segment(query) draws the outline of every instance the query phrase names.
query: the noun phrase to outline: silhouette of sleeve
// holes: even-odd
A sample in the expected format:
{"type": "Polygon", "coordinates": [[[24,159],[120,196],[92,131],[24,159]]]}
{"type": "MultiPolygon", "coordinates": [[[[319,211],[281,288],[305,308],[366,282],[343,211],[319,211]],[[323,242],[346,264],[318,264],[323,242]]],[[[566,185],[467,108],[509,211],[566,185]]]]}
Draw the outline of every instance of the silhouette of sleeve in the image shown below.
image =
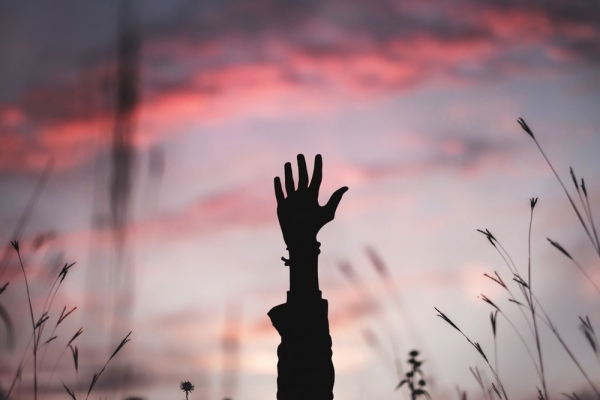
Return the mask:
{"type": "Polygon", "coordinates": [[[287,302],[271,309],[268,314],[281,339],[277,352],[278,358],[277,400],[333,400],[334,370],[332,359],[332,341],[329,333],[328,312],[328,301],[321,298],[321,291],[309,294],[303,293],[300,297],[292,292],[288,292],[287,302]]]}

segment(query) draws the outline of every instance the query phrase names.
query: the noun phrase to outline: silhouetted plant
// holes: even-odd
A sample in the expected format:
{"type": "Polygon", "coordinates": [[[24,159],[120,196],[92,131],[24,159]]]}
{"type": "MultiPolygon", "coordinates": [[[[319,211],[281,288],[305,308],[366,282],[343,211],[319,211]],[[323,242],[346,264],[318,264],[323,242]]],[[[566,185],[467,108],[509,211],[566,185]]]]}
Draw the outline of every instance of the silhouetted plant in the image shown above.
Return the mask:
{"type": "Polygon", "coordinates": [[[438,313],[438,316],[445,321],[455,329],[474,347],[484,360],[487,364],[490,370],[494,376],[496,383],[492,383],[491,386],[495,393],[502,399],[508,400],[508,397],[505,391],[501,381],[496,371],[492,366],[489,361],[489,360],[478,342],[474,342],[454,323],[443,313],[439,309],[435,308],[438,313]]]}
{"type": "MultiPolygon", "coordinates": [[[[130,331],[126,336],[120,343],[107,361],[103,367],[100,372],[94,374],[91,382],[85,399],[87,400],[90,394],[101,375],[105,370],[108,364],[124,346],[128,342],[130,341],[129,337],[132,333],[130,331]]],[[[69,395],[73,400],[77,400],[75,393],[63,383],[63,386],[69,395]]],[[[77,368],[77,360],[74,352],[75,365],[77,368]]]]}
{"type": "Polygon", "coordinates": [[[517,121],[525,132],[531,137],[559,182],[586,233],[592,244],[596,252],[600,257],[600,240],[595,226],[584,179],[582,178],[579,184],[572,167],[570,169],[570,174],[585,214],[586,219],[585,221],[580,210],[575,203],[552,164],[544,152],[531,129],[526,123],[523,118],[519,118],[517,121]]]}
{"type": "MultiPolygon", "coordinates": [[[[539,335],[536,322],[538,320],[542,321],[549,329],[552,332],[598,397],[600,397],[600,393],[572,351],[568,346],[553,323],[548,314],[532,290],[531,279],[531,264],[528,262],[528,282],[521,277],[511,257],[496,238],[487,230],[477,230],[485,235],[502,257],[505,263],[513,274],[512,282],[516,283],[524,299],[517,299],[510,289],[507,283],[505,283],[497,272],[495,272],[495,278],[485,273],[484,275],[499,284],[509,295],[509,301],[519,306],[519,309],[522,313],[535,340],[538,354],[538,360],[537,363],[521,335],[508,318],[500,309],[496,304],[489,300],[486,296],[482,295],[482,299],[496,309],[511,325],[518,334],[530,355],[542,384],[541,398],[545,400],[549,399],[544,383],[545,379],[543,365],[542,350],[539,344],[539,335]],[[531,312],[531,317],[527,318],[525,311],[531,312]]],[[[591,323],[587,317],[584,326],[584,334],[589,341],[594,338],[591,328],[591,323]]],[[[531,236],[531,219],[528,239],[530,243],[531,236]]],[[[532,214],[535,205],[532,201],[531,208],[532,214]]],[[[531,255],[529,246],[529,260],[531,255]]]]}
{"type": "MultiPolygon", "coordinates": [[[[57,327],[65,318],[75,310],[75,308],[65,314],[66,306],[64,309],[55,326],[50,338],[42,343],[42,335],[46,324],[50,317],[49,313],[56,295],[69,270],[75,263],[69,264],[65,264],[56,278],[47,295],[39,318],[36,318],[32,305],[28,279],[24,264],[22,260],[19,241],[10,241],[13,248],[17,254],[21,270],[24,278],[29,309],[32,326],[32,333],[26,347],[25,352],[21,358],[14,378],[5,397],[9,397],[18,379],[22,378],[22,371],[29,358],[26,358],[28,348],[33,342],[32,349],[34,385],[34,398],[37,399],[38,389],[38,379],[37,375],[38,369],[42,367],[45,353],[50,343],[57,338],[54,334],[57,327]],[[38,351],[44,347],[44,354],[38,364],[38,351]]],[[[81,334],[82,328],[72,338],[67,347],[81,334]]],[[[0,291],[1,294],[8,286],[7,282],[0,291]]]]}
{"type": "MultiPolygon", "coordinates": [[[[516,305],[526,322],[536,346],[536,355],[532,352],[523,336],[504,312],[491,300],[482,294],[481,299],[494,308],[490,318],[494,337],[494,353],[497,354],[496,344],[497,324],[498,315],[503,316],[516,333],[528,352],[540,380],[541,388],[537,388],[537,400],[549,400],[549,396],[547,391],[542,348],[540,344],[538,322],[542,322],[556,338],[590,386],[595,394],[596,398],[600,398],[600,392],[575,355],[564,340],[537,297],[532,284],[531,243],[531,234],[534,209],[537,203],[538,198],[531,198],[530,203],[530,217],[528,233],[528,248],[527,277],[522,276],[510,255],[497,239],[489,230],[479,230],[488,240],[502,258],[512,275],[512,280],[506,281],[495,270],[493,275],[483,274],[497,284],[508,294],[508,301],[516,305]],[[515,296],[511,287],[516,284],[520,297],[515,296]]],[[[541,147],[531,129],[521,117],[518,122],[526,133],[532,138],[556,177],[565,193],[596,253],[600,256],[600,243],[590,207],[588,192],[583,178],[579,184],[572,167],[570,173],[581,204],[578,207],[541,147]]],[[[502,392],[501,396],[492,382],[492,388],[500,398],[506,399],[506,394],[503,389],[497,373],[497,357],[495,359],[496,368],[493,368],[478,343],[472,341],[445,315],[436,309],[440,317],[461,333],[478,351],[490,368],[502,392]]],[[[590,320],[588,316],[580,318],[580,328],[586,340],[600,363],[598,341],[590,320]]],[[[600,294],[600,289],[577,261],[573,255],[557,242],[548,238],[549,243],[575,264],[575,265],[600,294]]],[[[487,393],[486,385],[479,369],[471,369],[477,381],[484,390],[484,397],[492,399],[491,393],[487,393]]],[[[574,400],[582,398],[575,393],[560,393],[568,398],[574,400]]],[[[463,397],[464,392],[459,392],[459,397],[463,397]]]]}
{"type": "Polygon", "coordinates": [[[186,380],[187,381],[181,381],[180,384],[180,389],[185,392],[186,396],[186,400],[188,399],[188,396],[191,391],[192,393],[195,387],[191,382],[186,380]]]}
{"type": "MultiPolygon", "coordinates": [[[[69,311],[64,307],[54,326],[49,338],[43,342],[42,337],[44,329],[50,317],[51,308],[57,293],[68,273],[75,263],[65,264],[55,279],[45,299],[39,319],[36,315],[33,308],[27,275],[21,255],[21,249],[18,241],[12,241],[11,244],[17,254],[20,266],[25,282],[30,317],[32,325],[32,332],[12,382],[6,394],[0,390],[0,400],[8,399],[14,388],[17,380],[22,379],[22,373],[29,360],[33,357],[33,373],[34,383],[33,387],[34,399],[37,399],[39,387],[38,382],[38,370],[42,368],[47,349],[59,336],[55,334],[58,327],[78,307],[74,307],[69,311]],[[38,363],[38,353],[41,349],[45,350],[38,363]],[[28,350],[32,344],[32,354],[27,358],[28,350]]],[[[57,359],[52,370],[46,386],[47,390],[57,366],[67,349],[71,349],[75,369],[78,374],[79,366],[79,348],[73,345],[74,341],[83,333],[83,328],[79,328],[71,338],[57,359]]],[[[130,332],[117,347],[99,373],[94,374],[86,398],[87,399],[100,376],[104,371],[109,362],[122,348],[129,340],[130,332]]],[[[76,400],[76,393],[69,388],[66,384],[62,383],[67,393],[72,399],[76,400]]],[[[0,288],[0,294],[8,288],[8,282],[0,288]]]]}
{"type": "Polygon", "coordinates": [[[419,352],[416,350],[412,350],[409,354],[410,358],[406,361],[410,364],[411,369],[405,374],[405,378],[398,383],[396,390],[400,389],[405,384],[408,386],[412,400],[416,400],[420,396],[424,396],[431,399],[430,394],[423,388],[426,386],[425,375],[421,369],[423,362],[417,359],[419,352]]]}

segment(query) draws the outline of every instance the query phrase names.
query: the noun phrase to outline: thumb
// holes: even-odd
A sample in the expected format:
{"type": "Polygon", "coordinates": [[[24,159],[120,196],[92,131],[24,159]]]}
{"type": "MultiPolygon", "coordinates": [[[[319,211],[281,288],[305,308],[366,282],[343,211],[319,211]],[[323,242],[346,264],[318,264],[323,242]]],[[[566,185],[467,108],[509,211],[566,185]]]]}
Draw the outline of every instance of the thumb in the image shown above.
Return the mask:
{"type": "Polygon", "coordinates": [[[334,220],[336,210],[344,194],[348,189],[348,187],[342,187],[334,192],[327,203],[324,207],[325,211],[328,221],[334,220]]]}

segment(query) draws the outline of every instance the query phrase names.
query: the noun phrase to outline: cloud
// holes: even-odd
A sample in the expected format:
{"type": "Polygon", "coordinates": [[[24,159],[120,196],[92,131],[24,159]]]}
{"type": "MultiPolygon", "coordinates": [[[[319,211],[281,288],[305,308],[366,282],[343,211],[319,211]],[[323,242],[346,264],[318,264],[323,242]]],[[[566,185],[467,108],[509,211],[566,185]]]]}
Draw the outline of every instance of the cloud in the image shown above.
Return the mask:
{"type": "MultiPolygon", "coordinates": [[[[292,4],[275,1],[263,1],[250,5],[228,1],[210,5],[179,2],[168,8],[151,2],[141,23],[144,39],[142,70],[142,104],[138,137],[139,146],[169,139],[192,126],[204,126],[247,117],[283,118],[290,115],[310,115],[327,112],[352,102],[417,88],[430,82],[454,84],[492,80],[544,70],[547,75],[564,66],[595,64],[600,59],[599,30],[594,22],[600,11],[589,6],[513,2],[503,3],[463,1],[451,7],[425,2],[408,2],[398,6],[386,1],[318,3],[307,1],[292,4]]],[[[86,33],[90,52],[99,54],[82,64],[75,61],[86,46],[83,39],[66,52],[64,60],[49,59],[48,71],[40,71],[40,77],[15,91],[16,95],[0,106],[1,155],[3,170],[39,170],[51,154],[57,159],[57,168],[68,169],[90,160],[97,150],[96,137],[110,132],[112,122],[110,102],[110,74],[115,65],[105,48],[114,37],[106,33],[94,42],[86,33]],[[57,65],[65,67],[56,73],[57,65]]],[[[47,41],[36,43],[35,38],[22,31],[36,53],[42,54],[47,41]]],[[[16,18],[26,19],[31,16],[23,9],[11,10],[16,18]]],[[[81,17],[67,14],[51,16],[58,21],[81,17]]],[[[114,5],[101,6],[105,13],[114,5]]]]}

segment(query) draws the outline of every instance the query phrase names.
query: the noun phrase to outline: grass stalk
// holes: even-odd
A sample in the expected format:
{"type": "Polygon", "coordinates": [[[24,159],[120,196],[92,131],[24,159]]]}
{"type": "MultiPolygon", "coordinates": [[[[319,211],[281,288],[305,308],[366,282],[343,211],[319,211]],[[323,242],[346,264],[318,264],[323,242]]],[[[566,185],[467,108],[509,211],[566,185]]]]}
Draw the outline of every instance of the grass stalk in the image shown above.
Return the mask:
{"type": "Polygon", "coordinates": [[[19,249],[19,245],[18,241],[12,241],[11,243],[13,247],[17,253],[22,272],[24,277],[26,288],[31,320],[32,324],[33,334],[33,347],[34,369],[34,399],[37,400],[37,350],[36,325],[32,305],[30,292],[27,277],[22,260],[19,249]]]}
{"type": "Polygon", "coordinates": [[[596,240],[596,245],[599,250],[600,248],[600,242],[596,228],[593,218],[593,214],[591,209],[590,207],[588,194],[586,189],[584,180],[582,178],[581,182],[581,184],[584,194],[588,211],[590,224],[592,228],[594,236],[596,240]]]}
{"type": "Polygon", "coordinates": [[[123,347],[126,343],[130,341],[129,336],[130,336],[132,332],[130,331],[117,347],[105,364],[99,373],[95,373],[94,375],[86,396],[86,400],[87,400],[93,388],[101,375],[105,370],[108,364],[114,357],[123,347]]]}
{"type": "Polygon", "coordinates": [[[441,318],[458,331],[478,352],[482,357],[488,366],[493,375],[496,382],[502,393],[498,392],[498,389],[494,386],[492,386],[501,399],[507,400],[509,399],[506,393],[503,385],[496,371],[492,366],[489,361],[489,360],[483,351],[481,347],[478,342],[473,342],[466,334],[459,329],[457,325],[452,322],[447,316],[438,309],[434,307],[434,309],[438,312],[438,316],[441,318]]]}
{"type": "Polygon", "coordinates": [[[484,399],[487,400],[492,400],[489,392],[487,389],[480,371],[479,371],[478,367],[472,368],[474,367],[469,367],[469,369],[472,374],[479,385],[483,392],[484,399]]]}
{"type": "Polygon", "coordinates": [[[542,312],[544,318],[540,318],[548,327],[558,340],[569,356],[580,371],[586,380],[587,380],[595,394],[600,398],[600,391],[596,387],[593,382],[590,378],[568,346],[559,333],[557,329],[552,322],[549,316],[535,295],[534,299],[537,304],[542,312]]]}
{"type": "Polygon", "coordinates": [[[539,364],[541,376],[541,380],[544,399],[549,400],[546,383],[543,360],[536,315],[535,308],[535,303],[533,302],[531,270],[531,234],[534,208],[537,202],[537,198],[532,198],[530,201],[530,217],[528,233],[528,282],[527,287],[529,294],[528,298],[534,330],[534,336],[539,360],[539,364]]]}
{"type": "Polygon", "coordinates": [[[83,328],[79,328],[79,329],[70,340],[62,351],[54,365],[49,378],[47,382],[44,394],[45,395],[49,389],[50,383],[57,367],[64,354],[69,347],[74,341],[76,338],[80,336],[83,332],[83,328]]]}
{"type": "MultiPolygon", "coordinates": [[[[52,305],[56,295],[62,283],[66,277],[70,268],[76,263],[67,264],[66,262],[61,271],[56,278],[46,298],[44,305],[43,312],[48,313],[52,305]],[[51,290],[56,286],[54,292],[51,290]]],[[[57,321],[50,336],[52,338],[59,324],[69,315],[77,308],[75,307],[70,311],[65,314],[66,306],[65,306],[61,315],[57,321]]],[[[43,365],[43,363],[48,347],[45,347],[42,356],[40,365],[43,365]]],[[[45,324],[41,326],[40,333],[41,337],[41,332],[45,326],[45,324]]]]}
{"type": "Polygon", "coordinates": [[[596,360],[600,366],[600,357],[598,344],[598,340],[597,338],[591,322],[588,315],[583,319],[580,315],[579,320],[580,318],[582,332],[590,345],[596,357],[596,360]]]}
{"type": "MultiPolygon", "coordinates": [[[[484,231],[478,229],[478,231],[484,234],[488,239],[492,245],[501,256],[511,272],[514,274],[517,270],[510,267],[510,265],[507,260],[507,257],[512,260],[509,255],[501,244],[488,230],[484,231]],[[506,257],[500,249],[500,247],[506,253],[506,257]]],[[[505,289],[509,295],[509,300],[516,304],[521,305],[521,304],[516,298],[508,286],[504,282],[500,277],[497,272],[494,271],[497,278],[495,278],[487,274],[483,274],[497,283],[505,289]]],[[[522,308],[518,307],[532,334],[532,336],[534,332],[533,327],[530,322],[522,308]]],[[[525,293],[523,289],[520,285],[519,287],[524,297],[527,298],[526,291],[525,293]]]]}
{"type": "MultiPolygon", "coordinates": [[[[497,359],[496,332],[497,316],[498,313],[503,316],[512,328],[517,334],[524,346],[527,351],[539,377],[541,378],[541,373],[533,355],[529,347],[523,337],[519,331],[505,313],[493,302],[486,296],[482,294],[481,296],[483,301],[495,308],[495,312],[492,312],[491,316],[491,320],[494,337],[495,357],[496,361],[497,359]]],[[[497,372],[499,370],[496,363],[495,367],[497,372]]]]}
{"type": "Polygon", "coordinates": [[[498,310],[495,311],[490,314],[490,319],[493,333],[494,349],[494,364],[495,370],[499,372],[498,365],[498,356],[497,335],[497,320],[498,310]]]}
{"type": "Polygon", "coordinates": [[[575,265],[597,291],[600,295],[600,289],[579,263],[575,260],[569,252],[562,247],[559,243],[554,241],[549,238],[547,238],[551,245],[557,249],[573,262],[575,265]]]}
{"type": "Polygon", "coordinates": [[[566,195],[579,220],[591,242],[597,254],[600,256],[600,244],[596,242],[593,238],[587,225],[581,215],[579,210],[565,186],[563,182],[537,140],[535,136],[529,127],[521,117],[517,121],[521,126],[524,131],[528,133],[530,137],[531,137],[554,174],[566,195]]]}

